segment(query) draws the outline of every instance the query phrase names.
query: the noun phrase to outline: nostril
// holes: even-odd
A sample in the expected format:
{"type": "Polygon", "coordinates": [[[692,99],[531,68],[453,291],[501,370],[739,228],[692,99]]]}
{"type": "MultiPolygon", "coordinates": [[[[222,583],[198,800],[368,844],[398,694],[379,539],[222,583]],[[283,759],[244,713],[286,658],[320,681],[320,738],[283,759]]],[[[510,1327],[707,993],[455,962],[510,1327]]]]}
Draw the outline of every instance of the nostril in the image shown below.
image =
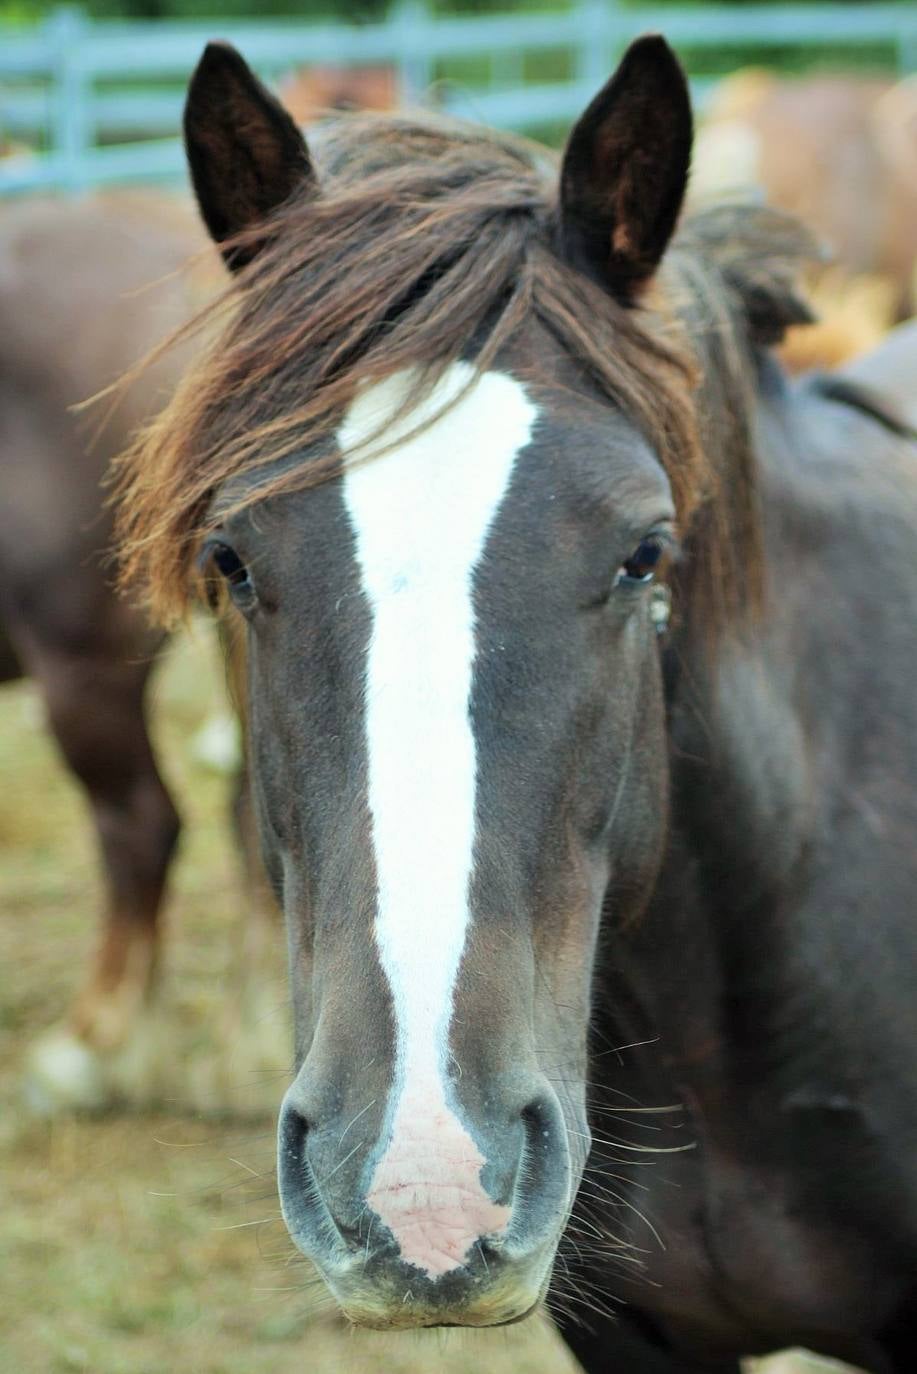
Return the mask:
{"type": "Polygon", "coordinates": [[[522,1110],[521,1117],[525,1134],[526,1148],[543,1152],[566,1151],[568,1144],[568,1130],[564,1114],[557,1096],[548,1088],[537,1096],[532,1098],[522,1110]]]}
{"type": "Polygon", "coordinates": [[[308,1121],[293,1105],[285,1104],[281,1112],[278,1135],[280,1168],[298,1170],[304,1165],[306,1157],[306,1141],[308,1133],[308,1121]]]}
{"type": "Polygon", "coordinates": [[[526,1144],[529,1149],[539,1147],[539,1141],[551,1141],[556,1132],[559,1120],[556,1104],[541,1096],[528,1103],[523,1109],[521,1115],[525,1132],[526,1144]]]}
{"type": "Polygon", "coordinates": [[[281,1207],[288,1230],[299,1248],[320,1264],[343,1256],[364,1243],[357,1228],[351,1224],[347,1206],[324,1186],[319,1133],[293,1101],[287,1100],[282,1108],[278,1125],[278,1178],[281,1207]]]}
{"type": "Polygon", "coordinates": [[[549,1087],[530,1100],[520,1113],[524,1134],[524,1144],[518,1172],[514,1203],[517,1232],[521,1240],[527,1233],[530,1238],[562,1226],[570,1204],[570,1159],[564,1118],[558,1100],[549,1087]]]}
{"type": "Polygon", "coordinates": [[[278,1126],[278,1178],[284,1209],[295,1204],[295,1198],[313,1190],[314,1182],[306,1155],[306,1144],[308,1133],[308,1123],[303,1115],[289,1103],[285,1103],[282,1109],[278,1126]]]}
{"type": "Polygon", "coordinates": [[[305,1116],[288,1100],[282,1108],[278,1125],[278,1181],[282,1212],[290,1234],[299,1247],[312,1253],[317,1243],[324,1236],[326,1245],[331,1234],[336,1235],[337,1229],[322,1200],[307,1153],[309,1124],[305,1116]]]}

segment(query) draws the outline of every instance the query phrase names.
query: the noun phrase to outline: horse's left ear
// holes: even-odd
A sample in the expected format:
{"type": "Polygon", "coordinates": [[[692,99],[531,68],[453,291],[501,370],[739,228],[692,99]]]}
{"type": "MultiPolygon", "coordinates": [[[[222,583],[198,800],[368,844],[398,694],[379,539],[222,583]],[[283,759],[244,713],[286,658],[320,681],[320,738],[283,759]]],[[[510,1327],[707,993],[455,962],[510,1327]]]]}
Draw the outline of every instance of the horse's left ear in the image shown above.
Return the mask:
{"type": "Polygon", "coordinates": [[[655,271],[673,232],[686,190],[692,142],[692,114],[686,77],[671,48],[661,36],[648,35],[632,43],[612,78],[593,100],[572,131],[563,159],[560,188],[560,247],[565,257],[624,301],[632,301],[655,271]]]}
{"type": "MultiPolygon", "coordinates": [[[[239,53],[228,43],[209,43],[191,79],[184,112],[185,147],[196,197],[204,222],[218,245],[262,222],[299,187],[314,179],[306,143],[290,115],[265,86],[257,79],[239,53]]],[[[256,239],[222,249],[224,258],[234,271],[248,264],[264,244],[256,239]]]]}

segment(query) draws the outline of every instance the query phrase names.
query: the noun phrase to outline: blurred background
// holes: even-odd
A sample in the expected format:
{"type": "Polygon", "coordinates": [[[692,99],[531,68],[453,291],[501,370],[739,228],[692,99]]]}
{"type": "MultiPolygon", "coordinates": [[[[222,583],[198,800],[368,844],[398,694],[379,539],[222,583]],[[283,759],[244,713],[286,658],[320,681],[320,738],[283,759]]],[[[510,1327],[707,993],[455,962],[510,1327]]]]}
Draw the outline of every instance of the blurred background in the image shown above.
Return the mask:
{"type": "Polygon", "coordinates": [[[58,6],[31,0],[0,0],[0,197],[48,189],[78,192],[94,188],[182,185],[183,161],[177,134],[185,84],[206,39],[219,35],[234,41],[304,123],[326,108],[421,106],[449,112],[558,145],[632,36],[655,27],[664,31],[687,66],[703,128],[692,183],[696,199],[727,190],[762,194],[808,221],[838,261],[817,300],[831,328],[800,343],[799,364],[833,360],[870,344],[893,321],[914,313],[913,265],[917,209],[917,5],[910,0],[875,3],[680,3],[603,0],[277,0],[255,6],[250,0],[99,0],[87,6],[58,6]]]}
{"type": "MultiPolygon", "coordinates": [[[[279,1218],[273,1181],[272,1115],[287,1076],[287,1013],[279,929],[262,930],[255,994],[240,976],[240,950],[251,900],[228,820],[236,746],[217,644],[204,620],[164,651],[147,698],[155,751],[186,824],[165,911],[167,942],[155,1013],[160,1066],[149,1092],[90,1115],[55,1110],[28,1088],[28,1047],[62,1020],[89,967],[104,893],[80,787],[65,768],[47,727],[45,699],[34,684],[13,681],[0,690],[0,1371],[11,1374],[85,1370],[103,1374],[247,1374],[352,1369],[459,1374],[559,1374],[572,1366],[547,1325],[532,1322],[507,1331],[389,1338],[344,1332],[292,1249],[279,1218]]],[[[789,367],[834,366],[866,350],[915,310],[917,237],[917,4],[901,3],[627,3],[623,0],[257,0],[102,0],[80,7],[0,0],[0,330],[17,263],[3,232],[30,204],[50,203],[59,222],[98,197],[147,228],[155,214],[196,253],[202,245],[186,201],[178,130],[186,80],[208,38],[230,38],[305,124],[331,109],[424,106],[513,130],[557,146],[635,34],[659,28],[676,47],[691,76],[701,126],[692,191],[696,201],[726,193],[766,197],[807,219],[832,256],[809,283],[822,323],[793,333],[784,351],[789,367]]],[[[68,348],[80,350],[84,320],[60,316],[65,287],[51,279],[15,308],[40,319],[54,295],[68,348]]],[[[188,284],[189,309],[211,290],[217,274],[199,258],[188,284]]],[[[769,1374],[813,1368],[800,1354],[766,1363],[769,1374]]],[[[72,383],[67,404],[84,398],[72,383]]]]}

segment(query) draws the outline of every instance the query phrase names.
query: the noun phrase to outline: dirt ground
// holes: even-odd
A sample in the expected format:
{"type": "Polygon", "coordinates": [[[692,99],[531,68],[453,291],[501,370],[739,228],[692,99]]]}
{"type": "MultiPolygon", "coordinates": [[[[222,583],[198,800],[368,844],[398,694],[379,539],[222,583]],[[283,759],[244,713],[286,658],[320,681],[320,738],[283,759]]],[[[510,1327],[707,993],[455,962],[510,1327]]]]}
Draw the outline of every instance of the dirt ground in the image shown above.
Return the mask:
{"type": "MultiPolygon", "coordinates": [[[[274,1065],[256,1071],[226,1043],[226,1007],[244,902],[240,870],[225,827],[226,776],[205,762],[196,744],[203,721],[222,706],[220,675],[210,637],[200,632],[174,652],[155,683],[153,715],[161,760],[186,822],[169,901],[164,1004],[174,1081],[170,1110],[51,1120],[33,1116],[23,1101],[23,1066],[30,1044],[62,1015],[87,965],[102,893],[80,795],[56,757],[36,694],[27,683],[0,688],[0,1370],[5,1374],[303,1374],[429,1374],[570,1374],[573,1366],[546,1320],[488,1333],[450,1332],[387,1337],[344,1329],[287,1237],[279,1217],[273,1178],[273,1118],[258,1105],[279,1100],[286,1072],[283,1059],[285,994],[279,970],[267,980],[261,1015],[277,1045],[274,1065]],[[226,1121],[196,1113],[188,1103],[208,1096],[216,1062],[245,1114],[226,1121]]],[[[767,1365],[766,1374],[833,1368],[784,1357],[767,1365]]]]}

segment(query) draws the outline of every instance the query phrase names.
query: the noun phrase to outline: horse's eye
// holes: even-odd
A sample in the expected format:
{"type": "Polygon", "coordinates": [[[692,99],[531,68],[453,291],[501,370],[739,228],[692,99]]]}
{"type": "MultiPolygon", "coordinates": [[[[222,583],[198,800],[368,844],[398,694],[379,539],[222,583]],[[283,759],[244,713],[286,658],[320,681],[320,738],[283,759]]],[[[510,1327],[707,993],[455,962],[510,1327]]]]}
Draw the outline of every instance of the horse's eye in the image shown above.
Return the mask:
{"type": "Polygon", "coordinates": [[[231,597],[241,606],[246,606],[254,601],[255,591],[247,568],[233,549],[227,544],[214,541],[205,549],[209,559],[229,586],[231,597]]]}
{"type": "Polygon", "coordinates": [[[247,569],[233,549],[224,544],[217,544],[212,547],[212,560],[220,573],[231,585],[236,585],[248,579],[247,569]]]}
{"type": "Polygon", "coordinates": [[[658,536],[650,535],[643,539],[634,552],[619,568],[616,578],[616,585],[642,585],[651,582],[664,551],[664,541],[658,536]]]}

